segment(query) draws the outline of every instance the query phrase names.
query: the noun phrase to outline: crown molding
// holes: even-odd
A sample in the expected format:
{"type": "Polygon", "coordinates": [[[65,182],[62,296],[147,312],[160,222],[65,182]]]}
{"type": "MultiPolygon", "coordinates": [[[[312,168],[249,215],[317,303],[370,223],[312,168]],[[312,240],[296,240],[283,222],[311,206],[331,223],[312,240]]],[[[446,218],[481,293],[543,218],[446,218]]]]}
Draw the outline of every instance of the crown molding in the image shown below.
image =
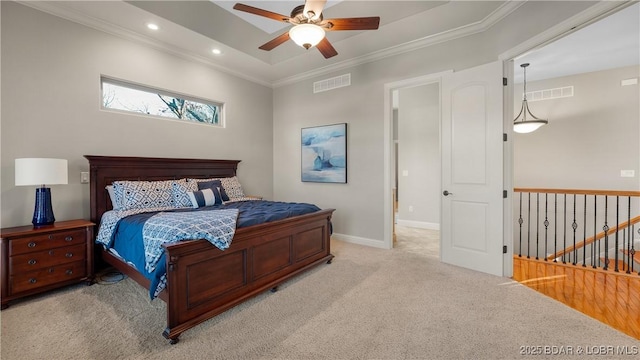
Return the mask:
{"type": "Polygon", "coordinates": [[[200,63],[225,73],[268,87],[272,87],[271,82],[258,78],[250,76],[242,72],[217,64],[209,59],[193,53],[191,51],[158,41],[122,27],[76,11],[65,6],[61,3],[56,1],[21,1],[16,2],[40,11],[86,26],[118,37],[145,45],[160,51],[166,52],[184,59],[200,63]]]}
{"type": "Polygon", "coordinates": [[[444,42],[486,31],[501,20],[523,5],[527,1],[507,1],[482,20],[459,27],[397,45],[361,56],[322,67],[303,73],[273,81],[258,78],[216,63],[211,60],[184,49],[158,41],[154,39],[129,30],[117,25],[73,10],[56,1],[16,1],[16,2],[35,9],[127,40],[133,41],[182,58],[188,60],[197,62],[237,77],[265,86],[275,88],[305,80],[332,72],[413,51],[444,42]]]}

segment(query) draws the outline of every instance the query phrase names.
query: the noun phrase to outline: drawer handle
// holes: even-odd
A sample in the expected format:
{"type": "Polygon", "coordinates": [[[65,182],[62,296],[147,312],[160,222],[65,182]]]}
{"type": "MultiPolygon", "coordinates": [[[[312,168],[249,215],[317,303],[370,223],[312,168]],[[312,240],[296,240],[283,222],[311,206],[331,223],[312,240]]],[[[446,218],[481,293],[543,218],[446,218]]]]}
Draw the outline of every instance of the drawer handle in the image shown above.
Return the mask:
{"type": "Polygon", "coordinates": [[[69,242],[73,240],[73,237],[71,236],[67,236],[66,238],[65,236],[65,241],[69,242]]]}
{"type": "Polygon", "coordinates": [[[34,278],[30,278],[29,281],[29,283],[34,284],[38,281],[34,278]]]}
{"type": "Polygon", "coordinates": [[[73,270],[69,269],[64,272],[68,275],[72,275],[73,274],[73,270]]]}
{"type": "Polygon", "coordinates": [[[49,268],[48,271],[49,273],[53,273],[54,272],[54,268],[49,268]]]}
{"type": "Polygon", "coordinates": [[[53,235],[48,235],[48,239],[51,239],[49,240],[53,239],[53,235]]]}
{"type": "Polygon", "coordinates": [[[36,243],[34,242],[29,242],[28,245],[29,248],[32,248],[36,246],[36,243]]]}
{"type": "Polygon", "coordinates": [[[68,258],[69,258],[73,257],[73,253],[67,253],[64,255],[68,258]]]}
{"type": "Polygon", "coordinates": [[[30,265],[34,265],[38,262],[34,259],[30,259],[29,261],[28,259],[28,264],[30,265]]]}
{"type": "Polygon", "coordinates": [[[47,253],[52,256],[55,254],[55,251],[53,250],[51,250],[47,253]]]}

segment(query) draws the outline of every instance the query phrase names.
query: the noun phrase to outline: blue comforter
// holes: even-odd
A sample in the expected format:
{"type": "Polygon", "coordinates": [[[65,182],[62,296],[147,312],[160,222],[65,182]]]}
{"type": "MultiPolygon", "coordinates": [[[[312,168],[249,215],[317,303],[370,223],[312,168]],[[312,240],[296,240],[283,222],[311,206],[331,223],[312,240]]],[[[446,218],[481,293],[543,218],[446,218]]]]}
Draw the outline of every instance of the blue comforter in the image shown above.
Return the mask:
{"type": "MultiPolygon", "coordinates": [[[[165,286],[166,276],[166,266],[164,252],[161,256],[154,271],[148,272],[145,268],[145,251],[142,239],[143,228],[146,221],[160,211],[151,211],[127,216],[118,221],[113,231],[109,244],[118,254],[137,269],[143,275],[151,281],[150,296],[153,300],[165,286]]],[[[215,210],[219,209],[238,209],[239,213],[237,221],[237,229],[263,223],[275,221],[299,215],[315,212],[320,210],[316,205],[302,203],[293,203],[252,200],[248,201],[231,202],[223,204],[195,209],[191,208],[168,210],[174,212],[215,210]]]]}

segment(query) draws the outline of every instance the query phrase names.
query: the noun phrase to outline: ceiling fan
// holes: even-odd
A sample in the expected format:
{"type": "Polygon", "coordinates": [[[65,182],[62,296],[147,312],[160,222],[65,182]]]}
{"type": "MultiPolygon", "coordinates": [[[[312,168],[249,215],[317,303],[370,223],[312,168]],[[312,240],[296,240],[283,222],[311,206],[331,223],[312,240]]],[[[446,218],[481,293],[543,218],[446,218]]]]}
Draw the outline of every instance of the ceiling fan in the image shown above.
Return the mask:
{"type": "Polygon", "coordinates": [[[325,36],[325,31],[354,30],[373,30],[378,29],[380,18],[376,17],[343,18],[327,19],[323,18],[322,13],[326,0],[306,0],[304,5],[296,6],[291,12],[290,16],[287,16],[247,5],[236,3],[233,8],[237,10],[269,18],[275,20],[289,23],[293,26],[286,32],[259,47],[260,49],[269,51],[280,45],[290,39],[306,49],[316,46],[325,58],[330,58],[338,54],[334,47],[330,43],[325,36]]]}

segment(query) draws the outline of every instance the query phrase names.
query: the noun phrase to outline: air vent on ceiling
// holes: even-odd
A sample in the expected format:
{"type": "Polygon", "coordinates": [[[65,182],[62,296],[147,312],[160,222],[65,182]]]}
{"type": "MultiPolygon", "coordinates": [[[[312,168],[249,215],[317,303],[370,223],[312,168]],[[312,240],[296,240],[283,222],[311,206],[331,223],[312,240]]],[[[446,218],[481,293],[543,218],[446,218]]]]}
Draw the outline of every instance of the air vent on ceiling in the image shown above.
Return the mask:
{"type": "Polygon", "coordinates": [[[574,96],[574,86],[568,86],[566,87],[540,90],[536,91],[527,92],[527,100],[530,102],[555,99],[559,98],[572,97],[574,96]]]}
{"type": "Polygon", "coordinates": [[[339,76],[319,81],[313,83],[313,92],[316,93],[332,90],[338,88],[349,86],[351,85],[350,80],[350,73],[339,76]]]}

